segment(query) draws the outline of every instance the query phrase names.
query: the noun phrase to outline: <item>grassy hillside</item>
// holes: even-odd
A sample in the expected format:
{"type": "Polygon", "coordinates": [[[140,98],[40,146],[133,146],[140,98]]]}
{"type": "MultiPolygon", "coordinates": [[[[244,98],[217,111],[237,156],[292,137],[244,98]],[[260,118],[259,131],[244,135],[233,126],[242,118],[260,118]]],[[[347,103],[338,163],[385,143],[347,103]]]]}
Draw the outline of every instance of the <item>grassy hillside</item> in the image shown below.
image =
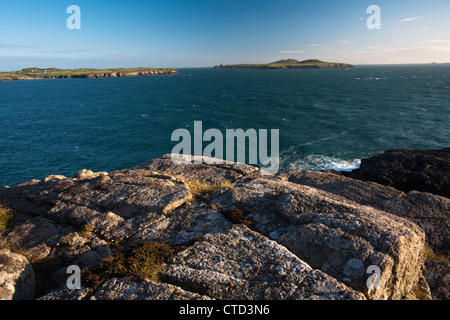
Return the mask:
{"type": "Polygon", "coordinates": [[[110,69],[89,69],[85,68],[77,69],[68,69],[48,68],[44,69],[38,68],[26,68],[19,71],[4,72],[0,72],[0,81],[17,80],[63,78],[87,78],[110,77],[118,77],[133,76],[157,74],[175,74],[176,70],[172,68],[132,68],[110,69]]]}
{"type": "Polygon", "coordinates": [[[320,60],[314,59],[300,61],[293,59],[287,59],[265,64],[248,64],[226,65],[219,65],[214,68],[229,68],[233,69],[238,68],[266,69],[294,69],[328,68],[344,68],[353,67],[353,65],[344,63],[326,62],[320,60]]]}

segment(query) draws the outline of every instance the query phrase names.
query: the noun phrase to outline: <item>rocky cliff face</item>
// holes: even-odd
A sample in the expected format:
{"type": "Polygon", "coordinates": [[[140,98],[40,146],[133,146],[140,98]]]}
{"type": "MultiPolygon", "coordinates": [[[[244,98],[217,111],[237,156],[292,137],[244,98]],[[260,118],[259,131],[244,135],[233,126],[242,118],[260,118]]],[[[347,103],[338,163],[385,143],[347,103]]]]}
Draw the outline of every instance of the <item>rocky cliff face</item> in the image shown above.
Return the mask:
{"type": "Polygon", "coordinates": [[[414,190],[431,193],[450,198],[450,148],[445,148],[440,150],[389,150],[382,154],[367,159],[363,159],[359,170],[355,170],[347,174],[349,177],[366,181],[373,181],[385,185],[407,192],[414,190]]]}
{"type": "Polygon", "coordinates": [[[167,70],[169,71],[161,70],[148,70],[150,71],[128,72],[119,72],[99,73],[95,73],[89,74],[89,73],[78,75],[48,76],[41,77],[44,79],[60,79],[81,78],[105,78],[128,77],[144,76],[159,75],[163,75],[174,76],[179,73],[175,70],[167,70]]]}
{"type": "MultiPolygon", "coordinates": [[[[17,186],[0,188],[0,200],[15,213],[14,218],[0,234],[0,245],[29,259],[20,269],[34,269],[36,281],[34,298],[51,299],[318,299],[342,300],[430,298],[430,289],[424,277],[427,245],[435,248],[444,255],[448,255],[447,238],[434,234],[435,229],[426,228],[435,217],[448,227],[449,199],[425,193],[414,192],[407,194],[393,188],[353,179],[329,172],[287,172],[274,176],[262,176],[256,168],[241,164],[174,164],[168,155],[130,169],[96,173],[86,170],[81,171],[72,178],[51,175],[40,181],[32,180],[17,186]],[[138,276],[131,272],[148,260],[157,261],[155,257],[139,260],[139,254],[149,247],[143,244],[152,244],[151,248],[170,248],[151,276],[138,276]],[[70,264],[82,268],[82,289],[70,290],[66,288],[67,268],[70,264]],[[141,261],[135,265],[128,263],[126,259],[141,261]],[[373,273],[374,267],[379,271],[379,278],[373,273]]],[[[6,288],[2,278],[11,279],[11,272],[0,262],[0,288],[6,288]]],[[[16,298],[10,293],[0,289],[1,298],[16,298]]],[[[439,279],[435,285],[445,292],[439,279]]],[[[35,286],[30,280],[26,286],[35,286]]]]}

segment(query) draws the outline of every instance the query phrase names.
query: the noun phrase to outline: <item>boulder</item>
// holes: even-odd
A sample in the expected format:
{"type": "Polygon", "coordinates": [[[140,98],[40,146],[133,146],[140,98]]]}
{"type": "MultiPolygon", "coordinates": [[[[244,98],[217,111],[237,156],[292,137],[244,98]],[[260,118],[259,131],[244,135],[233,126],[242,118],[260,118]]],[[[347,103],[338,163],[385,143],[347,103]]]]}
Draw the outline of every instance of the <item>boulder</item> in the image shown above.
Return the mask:
{"type": "Polygon", "coordinates": [[[30,300],[34,298],[35,286],[35,277],[33,269],[31,265],[25,257],[19,254],[13,253],[9,250],[3,248],[0,252],[0,300],[30,300]]]}

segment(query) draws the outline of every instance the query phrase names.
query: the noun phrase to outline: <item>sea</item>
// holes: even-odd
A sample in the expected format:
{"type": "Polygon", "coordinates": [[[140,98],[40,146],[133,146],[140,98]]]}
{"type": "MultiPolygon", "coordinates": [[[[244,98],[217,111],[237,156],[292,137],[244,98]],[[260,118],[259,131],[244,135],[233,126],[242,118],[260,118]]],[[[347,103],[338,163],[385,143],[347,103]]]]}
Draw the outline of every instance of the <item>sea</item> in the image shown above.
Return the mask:
{"type": "Polygon", "coordinates": [[[193,134],[194,121],[202,121],[203,130],[217,129],[224,133],[228,129],[279,129],[280,170],[328,170],[348,171],[358,168],[362,159],[381,153],[389,149],[438,149],[450,146],[450,64],[424,65],[370,65],[344,69],[259,70],[249,69],[222,69],[204,68],[178,69],[180,76],[149,76],[122,78],[37,80],[0,82],[0,186],[9,186],[55,174],[71,177],[79,170],[108,171],[129,168],[171,152],[177,142],[172,141],[171,136],[175,129],[186,129],[193,134]]]}

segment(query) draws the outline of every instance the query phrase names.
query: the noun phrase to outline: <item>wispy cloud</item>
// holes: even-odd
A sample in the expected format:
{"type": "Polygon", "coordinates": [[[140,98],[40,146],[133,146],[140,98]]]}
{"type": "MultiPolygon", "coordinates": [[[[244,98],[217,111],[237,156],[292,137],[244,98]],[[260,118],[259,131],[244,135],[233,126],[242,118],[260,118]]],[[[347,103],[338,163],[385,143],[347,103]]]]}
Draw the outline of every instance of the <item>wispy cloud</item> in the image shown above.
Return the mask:
{"type": "Polygon", "coordinates": [[[450,44],[450,40],[426,40],[428,41],[424,41],[421,43],[434,44],[450,44]]]}
{"type": "Polygon", "coordinates": [[[356,43],[348,40],[340,40],[335,42],[338,43],[346,45],[352,45],[356,43]]]}
{"type": "Polygon", "coordinates": [[[5,49],[38,49],[37,47],[24,45],[8,44],[0,44],[0,48],[5,49]]]}
{"type": "Polygon", "coordinates": [[[304,46],[307,47],[314,47],[318,49],[333,49],[335,44],[348,45],[355,45],[356,43],[352,41],[348,40],[337,40],[337,41],[317,44],[308,44],[304,46]]]}
{"type": "Polygon", "coordinates": [[[408,18],[400,20],[400,22],[408,22],[416,20],[422,19],[425,17],[423,16],[418,16],[416,17],[408,18]]]}
{"type": "Polygon", "coordinates": [[[308,51],[304,50],[288,50],[284,51],[279,51],[279,53],[305,53],[308,51]]]}
{"type": "Polygon", "coordinates": [[[64,50],[39,50],[33,51],[37,53],[54,54],[58,54],[75,53],[92,52],[93,52],[92,50],[78,49],[68,49],[64,50]]]}

